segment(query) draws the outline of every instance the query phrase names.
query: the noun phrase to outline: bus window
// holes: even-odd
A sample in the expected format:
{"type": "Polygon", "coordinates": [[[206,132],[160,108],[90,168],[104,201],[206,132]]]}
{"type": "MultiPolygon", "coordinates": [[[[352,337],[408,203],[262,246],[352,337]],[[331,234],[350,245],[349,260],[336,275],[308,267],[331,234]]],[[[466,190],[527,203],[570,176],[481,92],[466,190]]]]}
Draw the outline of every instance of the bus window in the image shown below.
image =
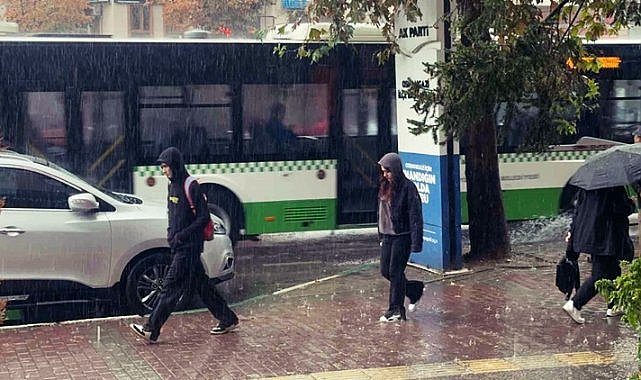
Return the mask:
{"type": "Polygon", "coordinates": [[[535,122],[538,110],[534,107],[517,104],[514,108],[511,122],[507,124],[507,107],[506,103],[501,103],[497,108],[495,117],[498,134],[498,151],[501,153],[512,153],[517,152],[520,147],[527,143],[526,139],[533,123],[535,122]]]}
{"type": "Polygon", "coordinates": [[[344,90],[343,95],[343,131],[346,136],[376,136],[378,133],[378,115],[377,111],[378,99],[378,93],[377,89],[367,88],[365,89],[352,89],[344,90]]]}
{"type": "Polygon", "coordinates": [[[26,149],[27,153],[52,159],[63,166],[67,166],[68,162],[67,151],[66,115],[64,105],[64,92],[26,92],[22,94],[22,111],[25,134],[26,149]]]}
{"type": "Polygon", "coordinates": [[[268,155],[270,159],[279,156],[297,159],[313,158],[326,155],[328,150],[327,137],[329,133],[328,88],[325,84],[296,84],[290,85],[268,84],[250,84],[242,86],[243,112],[242,118],[243,122],[244,152],[252,156],[268,155]]]}
{"type": "Polygon", "coordinates": [[[641,80],[635,79],[633,80],[614,80],[610,83],[612,87],[604,109],[604,123],[600,124],[601,131],[600,135],[604,138],[624,142],[632,142],[632,132],[641,120],[641,80]]]}
{"type": "Polygon", "coordinates": [[[224,85],[191,85],[187,86],[142,86],[139,91],[140,119],[140,131],[145,160],[156,156],[165,148],[173,145],[182,151],[186,163],[195,163],[204,162],[212,156],[225,156],[229,154],[232,135],[230,86],[224,85]]]}

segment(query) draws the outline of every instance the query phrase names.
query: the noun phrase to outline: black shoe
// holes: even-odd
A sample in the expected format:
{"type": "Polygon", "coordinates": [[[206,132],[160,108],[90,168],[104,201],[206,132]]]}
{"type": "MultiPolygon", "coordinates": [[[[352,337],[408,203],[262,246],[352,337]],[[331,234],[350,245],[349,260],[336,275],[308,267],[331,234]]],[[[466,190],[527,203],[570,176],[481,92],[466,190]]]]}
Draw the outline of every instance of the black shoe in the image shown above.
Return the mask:
{"type": "Polygon", "coordinates": [[[404,320],[406,320],[405,309],[400,309],[402,310],[390,310],[386,311],[384,315],[379,318],[379,321],[384,322],[394,322],[404,320]]]}
{"type": "Polygon", "coordinates": [[[152,332],[150,331],[146,325],[145,326],[138,324],[133,324],[133,323],[128,326],[138,335],[138,336],[148,341],[148,343],[153,344],[157,343],[157,340],[158,336],[153,336],[152,332]]]}
{"type": "Polygon", "coordinates": [[[224,334],[235,329],[238,325],[239,322],[236,318],[236,320],[230,323],[223,323],[221,322],[210,330],[210,334],[215,335],[219,335],[224,334]]]}

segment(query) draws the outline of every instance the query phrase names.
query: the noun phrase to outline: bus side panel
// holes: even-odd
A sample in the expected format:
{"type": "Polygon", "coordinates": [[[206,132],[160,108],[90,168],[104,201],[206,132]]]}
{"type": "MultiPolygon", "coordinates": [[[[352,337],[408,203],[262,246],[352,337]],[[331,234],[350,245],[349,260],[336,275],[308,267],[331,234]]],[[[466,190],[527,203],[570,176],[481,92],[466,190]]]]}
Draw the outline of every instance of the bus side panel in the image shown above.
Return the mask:
{"type": "MultiPolygon", "coordinates": [[[[508,221],[524,220],[555,216],[559,214],[559,200],[562,192],[562,188],[536,188],[534,189],[502,190],[502,193],[506,216],[508,221]]],[[[468,222],[467,193],[461,193],[461,201],[462,223],[467,224],[468,222]]]]}
{"type": "Polygon", "coordinates": [[[316,230],[330,230],[335,228],[336,222],[336,198],[332,199],[296,200],[286,200],[274,202],[256,202],[244,204],[246,215],[246,233],[250,235],[267,233],[309,231],[316,230]]]}
{"type": "MultiPolygon", "coordinates": [[[[508,221],[533,219],[558,215],[560,210],[560,198],[563,189],[569,179],[583,162],[587,158],[596,153],[596,151],[553,151],[542,153],[521,153],[499,154],[499,168],[505,213],[508,221]]],[[[465,179],[465,162],[464,157],[461,161],[461,200],[462,222],[468,223],[467,190],[465,179]]]]}

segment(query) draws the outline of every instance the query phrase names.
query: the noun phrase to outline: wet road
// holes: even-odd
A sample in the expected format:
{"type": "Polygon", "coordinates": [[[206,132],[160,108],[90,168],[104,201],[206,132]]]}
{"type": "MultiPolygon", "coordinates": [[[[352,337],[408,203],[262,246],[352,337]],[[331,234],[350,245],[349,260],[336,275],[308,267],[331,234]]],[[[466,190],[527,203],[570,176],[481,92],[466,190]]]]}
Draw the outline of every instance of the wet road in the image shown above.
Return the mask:
{"type": "MultiPolygon", "coordinates": [[[[376,261],[378,257],[378,247],[375,228],[366,229],[265,235],[255,240],[240,241],[235,248],[236,265],[235,278],[218,285],[229,302],[233,304],[278,291],[291,286],[318,279],[353,268],[363,263],[376,261]]],[[[28,319],[18,322],[13,321],[6,324],[11,325],[71,320],[122,315],[110,304],[82,301],[60,305],[43,305],[29,310],[26,314],[28,319]]]]}
{"type": "MultiPolygon", "coordinates": [[[[244,240],[239,242],[235,248],[236,262],[236,278],[219,285],[220,290],[224,293],[230,303],[238,303],[269,294],[303,283],[320,279],[357,267],[365,263],[374,263],[378,261],[379,249],[375,228],[363,228],[359,229],[264,235],[254,240],[244,240]]],[[[566,217],[551,219],[511,223],[509,232],[513,247],[513,254],[519,255],[523,247],[533,244],[545,243],[562,246],[564,235],[570,220],[566,217]]],[[[32,311],[31,318],[23,323],[59,321],[119,315],[108,305],[97,305],[93,303],[79,303],[60,306],[44,306],[32,311]]],[[[461,235],[465,253],[468,244],[466,227],[461,235]]],[[[637,236],[637,225],[630,227],[631,234],[637,236]]]]}
{"type": "Polygon", "coordinates": [[[235,249],[236,261],[236,273],[235,278],[220,285],[232,303],[239,302],[253,297],[271,293],[306,282],[320,279],[358,266],[365,263],[378,261],[379,248],[375,229],[367,229],[285,234],[266,235],[255,241],[240,241],[235,249]]]}

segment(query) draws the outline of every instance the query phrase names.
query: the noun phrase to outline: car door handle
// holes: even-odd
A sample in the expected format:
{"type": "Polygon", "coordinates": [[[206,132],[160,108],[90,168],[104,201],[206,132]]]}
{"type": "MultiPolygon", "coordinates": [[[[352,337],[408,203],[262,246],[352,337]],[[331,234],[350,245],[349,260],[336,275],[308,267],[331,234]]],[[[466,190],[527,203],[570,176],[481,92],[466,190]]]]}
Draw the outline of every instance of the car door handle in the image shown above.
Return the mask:
{"type": "Polygon", "coordinates": [[[24,230],[14,226],[6,226],[8,227],[0,228],[0,234],[6,235],[10,237],[14,237],[24,233],[26,231],[24,230]]]}

